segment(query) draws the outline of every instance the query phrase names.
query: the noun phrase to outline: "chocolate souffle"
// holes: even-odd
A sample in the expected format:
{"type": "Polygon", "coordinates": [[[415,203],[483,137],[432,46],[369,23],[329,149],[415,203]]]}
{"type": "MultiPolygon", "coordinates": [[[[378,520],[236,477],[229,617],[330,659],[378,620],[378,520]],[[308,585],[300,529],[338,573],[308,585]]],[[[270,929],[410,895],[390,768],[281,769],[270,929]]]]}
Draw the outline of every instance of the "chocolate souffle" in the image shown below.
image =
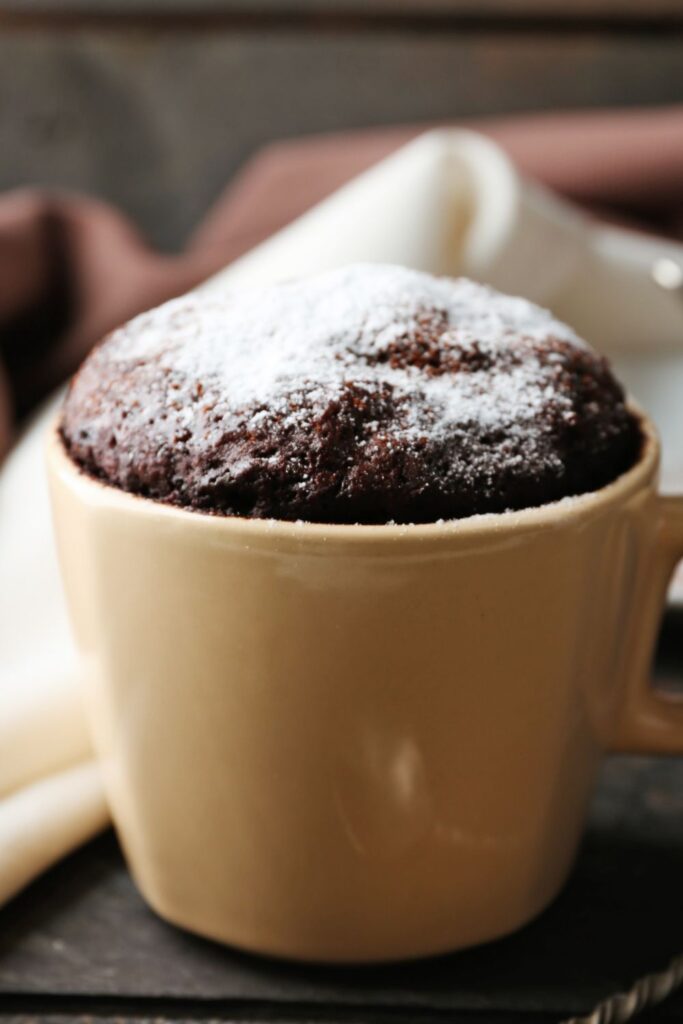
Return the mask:
{"type": "Polygon", "coordinates": [[[70,457],[89,475],[134,494],[205,513],[331,523],[419,523],[536,506],[603,487],[635,463],[641,444],[640,428],[605,360],[541,308],[463,279],[441,279],[395,266],[358,265],[299,281],[222,298],[187,295],[140,316],[110,335],[91,353],[71,383],[60,429],[70,457]]]}

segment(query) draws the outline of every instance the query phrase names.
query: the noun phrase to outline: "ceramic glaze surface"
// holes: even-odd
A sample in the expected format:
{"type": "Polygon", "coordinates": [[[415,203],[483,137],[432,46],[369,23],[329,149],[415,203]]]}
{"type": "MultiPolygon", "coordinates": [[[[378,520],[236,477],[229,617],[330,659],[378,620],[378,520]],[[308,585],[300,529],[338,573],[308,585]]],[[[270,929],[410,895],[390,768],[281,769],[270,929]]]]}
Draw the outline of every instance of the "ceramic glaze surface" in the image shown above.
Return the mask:
{"type": "Polygon", "coordinates": [[[668,576],[683,547],[682,503],[656,495],[657,442],[649,426],[645,453],[636,468],[600,492],[536,509],[429,526],[325,526],[211,517],[129,496],[79,474],[54,436],[48,446],[53,504],[65,581],[83,662],[89,714],[113,815],[135,878],[146,899],[165,917],[199,933],[255,951],[323,961],[368,961],[428,955],[488,940],[514,929],[538,912],[557,893],[573,860],[601,753],[611,747],[683,751],[683,710],[647,689],[646,676],[668,576]]]}

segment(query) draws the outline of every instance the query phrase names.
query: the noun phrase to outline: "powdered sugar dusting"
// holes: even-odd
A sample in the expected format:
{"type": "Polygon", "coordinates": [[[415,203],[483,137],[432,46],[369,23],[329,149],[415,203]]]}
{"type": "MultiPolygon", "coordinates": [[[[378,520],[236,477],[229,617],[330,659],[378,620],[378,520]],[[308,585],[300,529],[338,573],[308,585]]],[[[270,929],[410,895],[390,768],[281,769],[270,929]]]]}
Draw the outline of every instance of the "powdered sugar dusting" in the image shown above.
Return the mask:
{"type": "MultiPolygon", "coordinates": [[[[553,390],[547,366],[531,358],[497,361],[501,353],[515,345],[554,338],[582,347],[576,335],[546,311],[521,298],[509,297],[465,279],[439,279],[398,266],[356,265],[261,291],[251,291],[219,301],[190,296],[174,300],[135,319],[115,334],[116,357],[125,360],[152,360],[185,380],[211,384],[235,410],[252,410],[244,426],[257,427],[276,412],[295,421],[308,413],[291,401],[292,395],[305,396],[305,407],[323,407],[348,380],[370,391],[389,388],[394,400],[407,399],[402,425],[402,436],[449,433],[454,425],[473,424],[491,428],[529,423],[553,390]],[[437,335],[440,349],[457,354],[476,350],[484,368],[464,373],[438,372],[418,354],[413,363],[400,359],[401,344],[425,334],[437,335]],[[400,352],[396,359],[386,354],[394,347],[400,352]]],[[[193,405],[184,410],[188,423],[193,415],[193,405]]]]}

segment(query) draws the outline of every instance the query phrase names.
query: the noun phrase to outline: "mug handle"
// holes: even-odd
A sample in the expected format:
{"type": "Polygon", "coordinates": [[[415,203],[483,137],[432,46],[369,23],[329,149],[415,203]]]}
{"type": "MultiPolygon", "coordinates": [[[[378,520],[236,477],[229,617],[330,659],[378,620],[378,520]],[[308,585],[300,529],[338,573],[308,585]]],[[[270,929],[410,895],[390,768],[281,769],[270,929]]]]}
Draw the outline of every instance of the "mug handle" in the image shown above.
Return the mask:
{"type": "Polygon", "coordinates": [[[674,569],[683,556],[683,496],[660,496],[658,500],[656,538],[651,555],[651,562],[644,570],[644,576],[640,584],[640,607],[636,610],[638,622],[633,624],[631,646],[627,653],[628,678],[619,721],[610,748],[618,752],[667,754],[683,754],[683,699],[667,696],[651,684],[650,675],[653,652],[668,588],[674,569]]]}

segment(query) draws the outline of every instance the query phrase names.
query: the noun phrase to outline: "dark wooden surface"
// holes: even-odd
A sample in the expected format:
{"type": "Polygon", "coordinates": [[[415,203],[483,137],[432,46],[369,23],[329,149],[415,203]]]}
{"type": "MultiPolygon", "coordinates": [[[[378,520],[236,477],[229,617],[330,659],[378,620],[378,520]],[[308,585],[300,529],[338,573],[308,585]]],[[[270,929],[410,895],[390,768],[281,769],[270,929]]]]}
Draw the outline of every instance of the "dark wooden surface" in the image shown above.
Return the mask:
{"type": "Polygon", "coordinates": [[[196,17],[221,15],[226,19],[263,17],[295,19],[334,19],[337,23],[352,18],[373,21],[434,19],[442,23],[461,24],[466,21],[489,19],[505,20],[509,24],[514,21],[541,20],[556,24],[579,23],[620,24],[683,20],[683,14],[679,0],[649,0],[646,9],[641,0],[543,0],[191,0],[56,0],[1,0],[0,13],[22,16],[39,14],[64,16],[69,13],[88,15],[107,14],[124,17],[128,15],[150,17],[179,14],[196,17]]]}
{"type": "Polygon", "coordinates": [[[683,0],[521,0],[0,0],[0,190],[32,183],[80,189],[109,199],[128,212],[156,244],[170,248],[180,245],[237,168],[253,151],[274,138],[380,124],[444,122],[525,110],[670,103],[683,100],[683,0]]]}
{"type": "MultiPolygon", "coordinates": [[[[244,955],[176,930],[149,912],[132,885],[112,834],[105,835],[63,862],[0,912],[0,1024],[35,1018],[105,1022],[106,1018],[171,1020],[448,1021],[459,1024],[551,1024],[574,1012],[587,1011],[597,1000],[627,986],[641,974],[664,967],[673,955],[683,951],[683,759],[620,757],[605,762],[586,837],[570,882],[554,905],[534,923],[508,939],[481,948],[417,964],[358,970],[307,968],[244,955]]],[[[657,674],[670,682],[683,671],[683,615],[670,615],[660,645],[657,674]]],[[[683,1021],[683,993],[644,1018],[651,1021],[683,1021]]]]}
{"type": "Polygon", "coordinates": [[[679,0],[649,0],[646,11],[642,0],[557,0],[1,0],[0,12],[22,14],[43,13],[61,15],[70,12],[93,14],[108,12],[119,15],[154,16],[180,12],[200,16],[210,13],[224,14],[229,17],[280,16],[292,19],[313,16],[317,19],[333,18],[337,21],[348,18],[373,20],[435,18],[439,20],[450,19],[455,22],[473,17],[502,20],[546,19],[562,23],[570,21],[604,22],[608,20],[618,23],[653,21],[664,18],[680,21],[683,17],[679,0]]]}

